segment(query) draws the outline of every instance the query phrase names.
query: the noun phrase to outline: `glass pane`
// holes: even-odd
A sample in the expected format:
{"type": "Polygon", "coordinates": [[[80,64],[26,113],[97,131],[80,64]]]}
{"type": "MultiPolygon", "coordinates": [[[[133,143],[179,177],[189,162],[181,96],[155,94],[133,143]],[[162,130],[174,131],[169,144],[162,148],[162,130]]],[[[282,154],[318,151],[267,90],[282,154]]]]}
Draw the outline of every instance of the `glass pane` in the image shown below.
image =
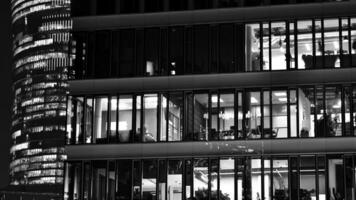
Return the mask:
{"type": "MultiPolygon", "coordinates": [[[[209,27],[207,26],[198,26],[194,27],[194,46],[193,44],[194,52],[194,60],[193,73],[197,74],[201,74],[208,73],[209,65],[208,65],[209,49],[209,43],[206,41],[209,41],[209,27]]],[[[205,1],[207,0],[202,0],[205,1]]]]}
{"type": "Polygon", "coordinates": [[[315,124],[314,116],[315,112],[315,99],[314,101],[315,95],[314,88],[306,88],[302,89],[298,89],[298,100],[299,122],[300,134],[299,132],[300,137],[313,137],[315,136],[314,132],[315,124]]]}
{"type": "Polygon", "coordinates": [[[149,200],[156,199],[156,194],[157,174],[157,162],[154,160],[144,160],[143,163],[143,168],[142,187],[142,200],[149,200]]]}
{"type": "Polygon", "coordinates": [[[271,137],[283,138],[287,138],[288,136],[288,127],[287,106],[287,91],[283,90],[279,90],[281,91],[273,91],[272,94],[272,126],[271,137]]]}
{"type": "Polygon", "coordinates": [[[271,186],[272,181],[271,170],[271,160],[269,158],[265,158],[263,162],[264,162],[264,190],[264,194],[265,200],[271,200],[272,198],[271,190],[272,184],[271,186]]]}
{"type": "Polygon", "coordinates": [[[344,166],[343,159],[334,158],[332,159],[328,159],[328,180],[329,186],[328,190],[330,191],[330,196],[336,199],[344,199],[345,195],[344,194],[344,166]]]}
{"type": "Polygon", "coordinates": [[[109,137],[109,141],[112,142],[116,142],[117,140],[116,136],[117,128],[117,106],[118,100],[117,102],[117,97],[111,97],[110,104],[110,111],[109,116],[110,114],[110,124],[109,122],[110,129],[109,133],[110,133],[109,137]]]}
{"type": "Polygon", "coordinates": [[[298,130],[297,129],[298,118],[297,113],[297,90],[290,90],[289,93],[289,101],[290,105],[289,109],[290,117],[289,115],[290,125],[289,129],[290,131],[290,136],[293,137],[297,137],[298,130]]]}
{"type": "Polygon", "coordinates": [[[169,161],[168,162],[168,174],[167,193],[167,200],[181,200],[182,198],[182,176],[183,178],[182,172],[182,168],[183,162],[180,160],[171,160],[169,161]]]}
{"type": "Polygon", "coordinates": [[[345,113],[344,111],[345,127],[345,131],[344,135],[347,136],[351,136],[355,135],[351,132],[352,130],[351,124],[352,126],[351,117],[351,111],[352,93],[352,88],[350,87],[345,87],[344,90],[344,107],[345,113]]]}
{"type": "Polygon", "coordinates": [[[237,97],[238,98],[237,101],[237,119],[238,117],[237,122],[237,136],[238,138],[242,138],[244,137],[243,132],[243,115],[242,98],[242,93],[240,92],[238,92],[237,97]]]}
{"type": "Polygon", "coordinates": [[[234,94],[220,94],[220,107],[218,117],[219,115],[219,139],[222,140],[232,140],[236,137],[234,136],[235,124],[235,120],[234,99],[234,94]]]}
{"type": "Polygon", "coordinates": [[[83,125],[82,127],[83,119],[83,104],[84,99],[82,97],[78,97],[74,102],[76,102],[76,106],[75,104],[76,110],[76,118],[75,133],[76,131],[75,138],[75,144],[82,144],[83,142],[83,125]]]}
{"type": "Polygon", "coordinates": [[[108,116],[108,98],[106,97],[97,97],[96,99],[95,97],[94,108],[95,106],[94,113],[94,130],[95,142],[100,144],[101,143],[106,143],[107,134],[107,130],[108,124],[107,126],[108,116]]]}
{"type": "Polygon", "coordinates": [[[287,69],[286,62],[286,23],[284,22],[275,22],[271,23],[271,40],[272,66],[272,70],[285,70],[287,69]]]}
{"type": "Polygon", "coordinates": [[[194,109],[192,114],[194,118],[194,134],[195,140],[208,140],[208,122],[209,118],[208,107],[208,94],[195,94],[194,97],[194,109]]]}
{"type": "Polygon", "coordinates": [[[355,189],[353,184],[354,184],[353,180],[354,176],[353,169],[353,160],[352,156],[346,156],[344,157],[345,167],[345,177],[346,197],[345,199],[348,200],[354,200],[355,198],[355,189]]]}
{"type": "Polygon", "coordinates": [[[263,67],[263,70],[270,70],[270,53],[271,51],[269,50],[273,48],[271,48],[270,39],[271,35],[270,24],[268,23],[263,23],[262,26],[262,36],[263,52],[263,59],[262,63],[263,67]]]}
{"type": "Polygon", "coordinates": [[[158,183],[158,200],[164,200],[166,199],[166,195],[167,177],[167,162],[164,160],[159,160],[159,166],[158,183]]]}
{"type": "Polygon", "coordinates": [[[261,159],[251,159],[251,194],[252,200],[261,200],[262,196],[261,188],[262,190],[262,176],[261,159]]]}
{"type": "Polygon", "coordinates": [[[324,50],[324,45],[322,35],[322,21],[320,20],[316,20],[314,21],[315,27],[315,42],[314,46],[315,50],[315,68],[323,68],[322,63],[322,53],[324,50]]]}
{"type": "Polygon", "coordinates": [[[101,200],[105,200],[106,192],[106,179],[107,175],[106,171],[107,165],[106,161],[94,161],[93,164],[93,168],[92,187],[93,188],[92,195],[93,199],[101,200]]]}
{"type": "Polygon", "coordinates": [[[190,160],[186,160],[185,163],[185,198],[188,199],[192,198],[191,192],[192,188],[192,161],[190,160]]]}
{"type": "Polygon", "coordinates": [[[234,28],[233,24],[227,24],[225,25],[221,25],[219,29],[219,54],[220,58],[219,71],[221,73],[228,73],[233,72],[235,71],[234,62],[234,28]]]}
{"type": "Polygon", "coordinates": [[[92,141],[92,131],[93,109],[93,99],[89,98],[87,98],[85,104],[85,112],[84,110],[85,117],[84,115],[85,121],[85,143],[91,143],[92,141]]]}
{"type": "Polygon", "coordinates": [[[296,42],[295,33],[296,35],[295,28],[295,24],[296,23],[293,22],[289,23],[289,55],[287,51],[286,58],[287,62],[289,62],[289,65],[290,69],[296,69],[296,64],[297,66],[295,55],[295,50],[296,52],[295,46],[296,42]]]}
{"type": "Polygon", "coordinates": [[[245,172],[244,168],[245,170],[244,159],[242,158],[236,158],[237,168],[237,179],[235,184],[237,193],[237,200],[243,200],[243,191],[244,177],[243,179],[245,172]]]}
{"type": "MultiPolygon", "coordinates": [[[[218,182],[219,176],[218,178],[219,168],[219,159],[210,159],[210,187],[211,191],[210,197],[211,195],[211,200],[217,200],[218,198],[218,182]]],[[[219,194],[222,195],[224,194],[219,194]]]]}
{"type": "Polygon", "coordinates": [[[224,158],[220,159],[219,173],[220,189],[220,200],[228,200],[226,199],[234,200],[235,198],[235,193],[234,189],[235,181],[235,162],[234,158],[224,158]]]}
{"type": "Polygon", "coordinates": [[[108,200],[115,200],[116,183],[116,165],[115,161],[110,161],[109,164],[108,181],[108,200]]]}
{"type": "Polygon", "coordinates": [[[128,96],[120,96],[119,99],[119,117],[118,121],[119,121],[118,127],[119,141],[122,142],[129,142],[130,140],[130,136],[132,133],[132,125],[133,105],[133,101],[132,96],[126,95],[128,96]]]}
{"type": "Polygon", "coordinates": [[[245,71],[260,71],[261,67],[260,68],[261,58],[261,52],[260,33],[261,35],[260,28],[260,24],[247,24],[245,27],[246,32],[245,33],[246,48],[245,52],[246,56],[245,55],[246,61],[245,71]]]}
{"type": "Polygon", "coordinates": [[[141,127],[142,115],[142,97],[143,96],[140,95],[136,96],[136,117],[135,115],[136,121],[136,128],[134,136],[134,141],[137,142],[141,142],[142,140],[142,131],[141,127]]]}
{"type": "Polygon", "coordinates": [[[161,96],[160,94],[161,105],[161,109],[160,113],[161,117],[160,122],[160,141],[167,141],[167,131],[168,111],[167,105],[168,101],[167,99],[168,95],[166,94],[162,94],[161,96]]]}
{"type": "Polygon", "coordinates": [[[307,157],[301,157],[300,160],[300,185],[299,198],[302,199],[316,199],[316,189],[315,170],[315,157],[311,156],[307,157]]]}
{"type": "Polygon", "coordinates": [[[159,75],[159,66],[158,62],[159,52],[159,40],[160,30],[155,28],[156,29],[145,29],[145,75],[148,76],[159,75]]]}
{"type": "Polygon", "coordinates": [[[271,138],[271,111],[270,96],[271,92],[269,91],[263,91],[263,130],[264,138],[271,138]]]}
{"type": "Polygon", "coordinates": [[[208,195],[208,178],[209,174],[208,173],[208,159],[197,159],[195,160],[194,161],[194,170],[193,168],[194,176],[193,184],[194,186],[194,196],[196,200],[204,200],[208,195]]]}
{"type": "Polygon", "coordinates": [[[136,160],[134,161],[133,162],[133,181],[132,188],[133,196],[133,200],[140,200],[141,198],[141,173],[142,171],[141,166],[141,161],[136,160]]]}
{"type": "Polygon", "coordinates": [[[131,193],[131,186],[132,180],[131,182],[132,174],[132,164],[131,160],[120,160],[118,161],[117,172],[117,185],[116,198],[119,200],[123,200],[130,199],[131,193]]]}
{"type": "Polygon", "coordinates": [[[298,21],[297,24],[298,29],[297,33],[298,57],[298,69],[309,69],[313,68],[313,44],[312,40],[313,36],[312,31],[312,23],[311,19],[306,21],[298,21]]]}
{"type": "Polygon", "coordinates": [[[142,135],[143,133],[143,142],[153,142],[157,141],[157,113],[158,99],[157,94],[147,94],[145,95],[144,96],[144,105],[143,109],[144,113],[142,135]]]}
{"type": "MultiPolygon", "coordinates": [[[[339,57],[340,53],[339,30],[339,20],[337,19],[327,19],[324,22],[324,67],[329,68],[340,67],[340,61],[339,57]]],[[[316,63],[318,66],[319,59],[316,59],[316,63]]]]}
{"type": "Polygon", "coordinates": [[[326,182],[325,159],[324,157],[318,157],[317,162],[318,160],[318,173],[319,177],[318,178],[319,192],[318,197],[319,195],[319,200],[325,200],[326,198],[326,182]]]}
{"type": "Polygon", "coordinates": [[[353,135],[356,135],[356,87],[353,87],[353,91],[352,94],[353,92],[352,99],[353,109],[352,114],[353,118],[352,116],[353,122],[352,121],[353,127],[353,135]]]}
{"type": "Polygon", "coordinates": [[[168,130],[169,132],[168,137],[168,141],[182,141],[183,125],[184,120],[183,115],[183,93],[171,93],[169,96],[169,100],[168,105],[169,103],[168,122],[168,130]]]}
{"type": "Polygon", "coordinates": [[[341,20],[341,29],[342,47],[341,45],[342,50],[342,54],[341,67],[351,67],[351,55],[350,57],[351,51],[350,53],[351,45],[351,40],[349,34],[349,28],[350,30],[349,23],[349,19],[345,18],[341,20]]]}
{"type": "Polygon", "coordinates": [[[325,94],[326,112],[325,116],[321,121],[323,120],[325,128],[325,132],[326,136],[342,136],[342,116],[341,109],[342,105],[341,98],[341,88],[339,87],[326,87],[325,90],[325,94]]]}
{"type": "Polygon", "coordinates": [[[351,25],[350,23],[351,31],[351,53],[352,55],[351,54],[352,67],[355,67],[356,65],[356,54],[355,56],[356,52],[356,18],[351,18],[350,21],[351,25]]]}
{"type": "Polygon", "coordinates": [[[330,117],[326,117],[326,112],[324,108],[324,88],[320,86],[319,86],[317,87],[316,88],[316,93],[315,97],[316,103],[316,120],[317,118],[316,125],[316,137],[322,137],[327,136],[330,131],[325,129],[326,125],[327,124],[325,123],[330,121],[330,117]]]}
{"type": "MultiPolygon", "coordinates": [[[[184,74],[184,59],[183,61],[184,53],[184,29],[181,27],[173,27],[169,29],[169,57],[170,75],[180,75],[184,74]]],[[[178,1],[174,0],[174,2],[180,2],[184,0],[178,1]]]]}
{"type": "Polygon", "coordinates": [[[251,139],[260,138],[261,138],[261,92],[247,92],[246,95],[246,115],[245,113],[246,121],[246,125],[247,137],[251,139]]]}
{"type": "MultiPolygon", "coordinates": [[[[298,157],[291,157],[290,160],[290,175],[291,181],[290,179],[291,186],[290,184],[291,194],[291,199],[298,199],[299,191],[299,181],[300,183],[299,176],[299,171],[298,173],[299,165],[299,161],[298,157]]],[[[310,196],[309,198],[306,199],[310,199],[310,196]]]]}
{"type": "Polygon", "coordinates": [[[288,160],[286,159],[273,159],[273,198],[276,199],[288,199],[288,160]]]}

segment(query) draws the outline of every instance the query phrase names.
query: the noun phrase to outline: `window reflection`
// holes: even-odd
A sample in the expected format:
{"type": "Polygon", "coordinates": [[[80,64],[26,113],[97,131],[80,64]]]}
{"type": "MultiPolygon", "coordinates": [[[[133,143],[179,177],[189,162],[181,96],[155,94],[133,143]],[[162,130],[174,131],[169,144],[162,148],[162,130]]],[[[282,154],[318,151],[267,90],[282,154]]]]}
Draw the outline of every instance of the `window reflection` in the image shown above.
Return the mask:
{"type": "Polygon", "coordinates": [[[246,44],[246,63],[245,70],[248,71],[260,71],[261,67],[261,44],[260,39],[261,37],[260,24],[247,24],[245,27],[245,32],[246,30],[245,36],[246,36],[245,40],[246,44]]]}
{"type": "MultiPolygon", "coordinates": [[[[324,55],[325,53],[324,60],[324,67],[329,68],[340,67],[340,61],[339,57],[340,53],[339,32],[339,20],[337,19],[325,19],[324,22],[324,55]]],[[[317,58],[316,62],[320,61],[317,58]]]]}
{"type": "Polygon", "coordinates": [[[92,195],[93,199],[101,200],[105,200],[106,192],[106,179],[107,175],[106,170],[106,161],[96,161],[94,162],[93,163],[93,175],[92,179],[93,183],[93,188],[92,195]]]}
{"type": "Polygon", "coordinates": [[[261,163],[261,159],[251,159],[251,167],[250,171],[251,175],[251,199],[254,200],[259,200],[262,198],[262,194],[261,190],[262,186],[262,172],[261,163]]]}
{"type": "Polygon", "coordinates": [[[272,70],[286,70],[287,68],[286,64],[287,56],[291,56],[292,55],[287,55],[286,47],[286,23],[284,22],[275,22],[271,23],[271,49],[272,57],[271,55],[272,60],[271,62],[272,70]]]}
{"type": "Polygon", "coordinates": [[[208,180],[209,182],[208,173],[208,159],[197,159],[195,160],[194,161],[194,170],[193,168],[194,178],[193,182],[194,188],[194,196],[196,200],[204,200],[208,195],[208,180]]]}
{"type": "Polygon", "coordinates": [[[109,141],[112,143],[117,142],[116,134],[117,132],[117,126],[118,128],[117,121],[117,107],[118,102],[117,97],[111,97],[110,102],[110,110],[109,114],[110,120],[109,127],[109,141]]]}
{"type": "Polygon", "coordinates": [[[335,199],[343,199],[345,198],[344,191],[344,174],[343,176],[344,170],[343,171],[344,166],[343,159],[339,158],[335,157],[337,158],[329,158],[328,161],[328,188],[330,197],[331,197],[335,199]]]}
{"type": "Polygon", "coordinates": [[[85,126],[85,143],[92,143],[92,128],[93,110],[93,99],[91,98],[86,98],[85,103],[84,120],[85,120],[84,124],[85,122],[84,128],[85,126]]]}
{"type": "Polygon", "coordinates": [[[289,194],[288,191],[288,178],[289,180],[288,173],[288,160],[286,159],[273,159],[273,164],[272,162],[273,168],[272,172],[273,178],[273,199],[280,200],[288,199],[289,194]]]}
{"type": "Polygon", "coordinates": [[[153,160],[144,160],[143,163],[143,168],[142,187],[142,200],[151,200],[156,198],[156,193],[157,175],[157,162],[153,160]]]}
{"type": "Polygon", "coordinates": [[[234,134],[235,126],[235,121],[234,100],[234,94],[220,94],[219,99],[219,110],[218,114],[219,120],[219,139],[222,140],[228,140],[233,139],[235,138],[234,134]]]}
{"type": "Polygon", "coordinates": [[[132,180],[131,182],[132,174],[132,161],[130,160],[120,160],[117,167],[117,187],[118,189],[116,193],[116,198],[120,200],[123,200],[130,199],[131,193],[131,188],[132,180]]]}
{"type": "Polygon", "coordinates": [[[315,168],[315,157],[301,157],[300,160],[300,183],[299,198],[302,199],[316,199],[316,195],[315,168]]]}

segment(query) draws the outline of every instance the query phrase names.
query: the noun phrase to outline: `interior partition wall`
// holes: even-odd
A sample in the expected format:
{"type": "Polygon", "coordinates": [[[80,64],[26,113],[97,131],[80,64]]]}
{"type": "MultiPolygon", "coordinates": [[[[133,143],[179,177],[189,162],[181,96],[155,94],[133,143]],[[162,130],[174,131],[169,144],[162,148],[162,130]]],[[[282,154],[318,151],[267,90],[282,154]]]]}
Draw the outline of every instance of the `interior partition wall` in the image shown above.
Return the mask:
{"type": "Polygon", "coordinates": [[[140,143],[192,141],[217,141],[246,139],[250,140],[259,139],[300,138],[345,137],[351,137],[356,135],[356,87],[351,85],[318,85],[316,86],[232,89],[217,90],[157,92],[90,96],[70,96],[68,101],[67,122],[67,144],[92,144],[115,143],[140,143]]]}
{"type": "Polygon", "coordinates": [[[150,199],[171,200],[194,199],[198,200],[213,199],[235,200],[250,199],[248,200],[270,199],[284,200],[289,199],[340,199],[355,200],[355,155],[344,154],[328,155],[310,155],[279,155],[254,157],[246,156],[206,157],[165,159],[125,160],[109,160],[73,161],[67,162],[66,167],[65,199],[93,199],[108,200],[119,199],[126,200],[133,199],[152,200],[150,199]]]}

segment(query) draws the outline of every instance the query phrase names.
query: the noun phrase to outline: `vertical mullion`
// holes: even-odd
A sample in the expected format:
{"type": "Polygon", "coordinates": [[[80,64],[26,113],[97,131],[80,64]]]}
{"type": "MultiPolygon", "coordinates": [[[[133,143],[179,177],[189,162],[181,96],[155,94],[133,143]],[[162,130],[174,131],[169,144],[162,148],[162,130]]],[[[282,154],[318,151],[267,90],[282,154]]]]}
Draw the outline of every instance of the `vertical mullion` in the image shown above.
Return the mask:
{"type": "Polygon", "coordinates": [[[270,113],[270,130],[271,134],[270,138],[272,139],[273,135],[272,137],[273,123],[273,110],[272,95],[272,89],[268,90],[269,92],[269,101],[270,107],[269,105],[270,113]]]}
{"type": "Polygon", "coordinates": [[[158,102],[157,109],[157,122],[156,127],[157,125],[156,131],[157,129],[157,135],[156,142],[162,142],[161,139],[161,126],[160,128],[161,122],[161,117],[162,105],[161,107],[162,103],[162,99],[163,95],[162,93],[157,93],[158,102]]]}
{"type": "Polygon", "coordinates": [[[86,132],[85,127],[86,113],[85,115],[86,107],[86,98],[84,95],[83,99],[82,114],[83,118],[82,116],[81,125],[82,133],[81,144],[85,144],[86,132]]]}
{"type": "MultiPolygon", "coordinates": [[[[292,189],[291,185],[292,177],[292,164],[291,166],[292,161],[292,157],[288,156],[288,160],[287,158],[288,162],[288,199],[291,200],[293,199],[291,199],[292,193],[292,189]]],[[[288,94],[289,94],[289,92],[287,92],[288,94]]],[[[288,95],[286,95],[288,96],[290,95],[288,95]]]]}
{"type": "Polygon", "coordinates": [[[296,20],[294,22],[294,34],[293,32],[294,36],[294,61],[295,69],[299,70],[298,69],[298,24],[296,20]]]}
{"type": "Polygon", "coordinates": [[[105,195],[105,200],[108,200],[109,189],[108,185],[109,187],[109,170],[110,160],[106,160],[106,177],[105,177],[106,179],[105,192],[106,190],[105,195]]]}
{"type": "Polygon", "coordinates": [[[237,191],[238,185],[238,165],[239,167],[238,159],[239,161],[238,157],[234,157],[234,165],[235,163],[234,172],[234,190],[235,198],[231,200],[238,200],[238,189],[237,191]]]}
{"type": "Polygon", "coordinates": [[[207,129],[208,136],[206,136],[206,138],[208,141],[212,140],[211,133],[212,133],[211,129],[212,121],[211,117],[212,119],[212,103],[211,99],[212,97],[212,93],[210,90],[208,93],[208,131],[207,129]]]}
{"type": "Polygon", "coordinates": [[[315,171],[315,177],[316,193],[316,200],[319,200],[319,167],[318,156],[316,155],[314,155],[315,171]]]}
{"type": "Polygon", "coordinates": [[[315,43],[316,39],[315,24],[315,19],[313,19],[312,22],[312,47],[313,63],[313,69],[316,69],[316,47],[315,43]]]}
{"type": "Polygon", "coordinates": [[[300,137],[299,132],[300,134],[299,127],[300,129],[299,124],[299,88],[297,88],[296,91],[296,115],[297,121],[296,119],[297,125],[296,123],[297,132],[296,130],[297,134],[296,137],[298,138],[300,137]]]}
{"type": "MultiPolygon", "coordinates": [[[[313,86],[313,90],[314,98],[313,96],[314,105],[317,105],[317,91],[315,86],[313,86]]],[[[317,123],[314,123],[314,137],[321,137],[319,136],[317,135],[319,134],[316,134],[318,130],[318,128],[317,123]]],[[[314,120],[312,121],[317,122],[317,112],[316,114],[317,108],[316,110],[317,106],[314,106],[313,111],[314,109],[314,120]]]]}
{"type": "Polygon", "coordinates": [[[246,89],[243,89],[242,93],[241,97],[242,95],[242,110],[243,114],[242,117],[243,115],[242,124],[242,133],[243,131],[242,135],[243,139],[246,139],[246,124],[245,126],[246,120],[246,89]]]}
{"type": "Polygon", "coordinates": [[[141,102],[140,120],[140,139],[139,139],[142,144],[145,141],[143,140],[144,136],[143,129],[144,123],[145,117],[144,119],[145,110],[144,95],[145,94],[141,94],[140,96],[141,102]]]}
{"type": "Polygon", "coordinates": [[[273,190],[273,157],[268,158],[270,159],[270,178],[271,176],[270,181],[270,195],[272,199],[274,199],[273,190]]]}
{"type": "Polygon", "coordinates": [[[262,22],[259,23],[260,31],[260,39],[259,37],[260,41],[259,41],[260,43],[260,71],[263,71],[263,61],[264,63],[263,58],[263,26],[262,22]]]}
{"type": "Polygon", "coordinates": [[[133,103],[132,108],[133,108],[132,113],[132,129],[135,131],[132,131],[130,138],[131,138],[131,142],[138,142],[134,140],[136,139],[135,138],[137,127],[136,128],[137,120],[137,95],[133,95],[132,98],[132,105],[133,103]]]}
{"type": "Polygon", "coordinates": [[[265,178],[264,171],[264,157],[262,156],[260,156],[261,164],[261,197],[263,200],[265,199],[265,195],[264,188],[265,188],[264,181],[264,176],[265,178]]]}
{"type": "Polygon", "coordinates": [[[340,67],[343,68],[345,63],[345,59],[344,61],[345,58],[343,54],[343,41],[342,26],[342,18],[338,18],[338,24],[339,40],[339,44],[340,60],[340,67]]]}
{"type": "Polygon", "coordinates": [[[212,178],[211,175],[212,169],[211,162],[212,162],[211,158],[208,158],[208,200],[211,200],[211,182],[212,178]]]}
{"type": "Polygon", "coordinates": [[[325,187],[326,195],[326,199],[330,199],[330,191],[328,190],[329,186],[329,171],[328,167],[329,169],[328,160],[328,156],[324,156],[325,166],[325,176],[326,182],[325,187]]]}
{"type": "Polygon", "coordinates": [[[347,19],[348,27],[347,25],[348,29],[347,27],[348,32],[347,30],[348,34],[348,39],[349,37],[348,44],[349,53],[348,57],[349,55],[349,59],[348,63],[350,65],[346,67],[352,67],[352,47],[351,43],[352,45],[351,40],[351,21],[349,16],[347,19]]]}
{"type": "MultiPolygon", "coordinates": [[[[169,139],[169,107],[170,95],[171,94],[167,93],[166,104],[166,108],[167,108],[165,113],[166,117],[166,140],[168,143],[169,139]]],[[[182,112],[184,112],[184,107],[183,110],[182,112]]],[[[185,106],[184,104],[183,102],[183,106],[185,106]]],[[[184,135],[184,134],[185,133],[181,134],[184,135]]],[[[183,98],[184,100],[184,97],[183,98]]],[[[184,128],[183,129],[184,131],[184,128]]]]}
{"type": "Polygon", "coordinates": [[[285,21],[286,27],[286,55],[288,55],[286,61],[287,72],[289,69],[290,71],[291,52],[290,54],[290,25],[289,21],[285,21]]]}
{"type": "Polygon", "coordinates": [[[79,199],[84,199],[84,179],[85,165],[85,161],[82,161],[81,164],[81,173],[80,182],[80,186],[79,199]]]}
{"type": "Polygon", "coordinates": [[[287,128],[288,126],[287,133],[287,138],[291,138],[291,122],[290,124],[291,118],[291,114],[290,109],[291,105],[290,100],[290,88],[287,88],[287,128]]]}
{"type": "Polygon", "coordinates": [[[194,198],[195,194],[194,196],[194,180],[193,182],[194,178],[194,160],[192,157],[190,164],[191,174],[191,178],[190,182],[191,186],[190,191],[191,189],[190,194],[191,198],[194,198]]]}
{"type": "Polygon", "coordinates": [[[120,139],[119,141],[119,102],[120,98],[119,97],[121,96],[117,95],[116,96],[116,100],[117,98],[116,103],[116,143],[119,143],[120,139]]]}
{"type": "Polygon", "coordinates": [[[221,160],[220,156],[218,159],[217,157],[217,199],[220,200],[220,158],[221,160]]]}
{"type": "Polygon", "coordinates": [[[218,92],[217,95],[217,100],[218,98],[217,103],[217,110],[218,108],[217,117],[217,128],[216,132],[217,130],[216,134],[219,136],[217,136],[217,140],[220,140],[220,92],[218,92]]]}
{"type": "Polygon", "coordinates": [[[346,131],[345,116],[345,109],[346,111],[345,106],[345,87],[342,86],[340,87],[341,91],[341,105],[342,121],[342,136],[346,136],[346,131]]]}
{"type": "Polygon", "coordinates": [[[269,46],[268,44],[269,48],[268,50],[269,52],[269,59],[268,57],[269,61],[269,71],[272,71],[272,51],[271,44],[272,46],[271,31],[271,22],[268,22],[268,38],[269,46]]]}
{"type": "Polygon", "coordinates": [[[260,132],[261,135],[260,136],[261,139],[264,138],[264,90],[262,90],[264,89],[260,90],[260,100],[261,104],[260,107],[261,113],[260,111],[261,115],[261,122],[260,120],[261,127],[260,125],[261,129],[260,127],[261,134],[260,132]]]}
{"type": "Polygon", "coordinates": [[[106,134],[107,138],[106,139],[107,143],[111,143],[111,137],[110,139],[111,131],[111,104],[112,96],[110,95],[106,97],[108,99],[107,112],[108,110],[107,114],[106,127],[107,131],[106,129],[106,134]]]}
{"type": "Polygon", "coordinates": [[[234,90],[234,131],[233,129],[234,133],[234,140],[237,140],[238,138],[238,99],[239,101],[238,95],[238,91],[236,90],[234,90]]]}

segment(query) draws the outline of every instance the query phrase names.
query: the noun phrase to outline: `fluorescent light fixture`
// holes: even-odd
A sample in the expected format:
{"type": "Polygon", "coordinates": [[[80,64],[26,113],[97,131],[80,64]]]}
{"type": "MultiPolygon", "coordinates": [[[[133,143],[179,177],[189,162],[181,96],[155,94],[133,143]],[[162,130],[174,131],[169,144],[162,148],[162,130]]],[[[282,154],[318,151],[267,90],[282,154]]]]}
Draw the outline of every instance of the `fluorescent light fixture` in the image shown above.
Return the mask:
{"type": "Polygon", "coordinates": [[[287,98],[285,97],[281,97],[283,98],[279,98],[277,99],[281,102],[287,102],[287,98]]]}
{"type": "MultiPolygon", "coordinates": [[[[211,99],[212,103],[217,103],[218,101],[218,97],[216,96],[212,96],[211,99]]],[[[221,103],[224,102],[223,99],[220,98],[220,101],[221,103]]]]}
{"type": "Polygon", "coordinates": [[[283,97],[287,96],[287,93],[285,92],[274,92],[273,94],[278,97],[283,97]]]}
{"type": "Polygon", "coordinates": [[[258,103],[258,101],[255,97],[251,97],[251,103],[258,103]]]}

